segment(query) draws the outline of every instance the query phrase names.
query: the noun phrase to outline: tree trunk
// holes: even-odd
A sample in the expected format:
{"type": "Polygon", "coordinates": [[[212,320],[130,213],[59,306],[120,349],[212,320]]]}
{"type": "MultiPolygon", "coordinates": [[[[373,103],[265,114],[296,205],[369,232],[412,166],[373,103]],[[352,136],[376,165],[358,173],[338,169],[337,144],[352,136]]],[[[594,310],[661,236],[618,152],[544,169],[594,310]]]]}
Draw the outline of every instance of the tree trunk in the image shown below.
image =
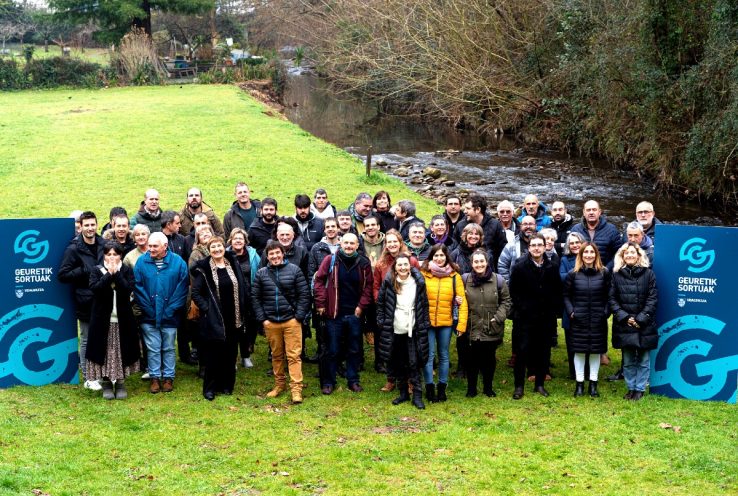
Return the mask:
{"type": "Polygon", "coordinates": [[[143,29],[145,33],[150,36],[152,35],[151,14],[151,6],[148,0],[143,0],[140,6],[145,13],[143,18],[134,18],[132,22],[132,26],[143,29]]]}

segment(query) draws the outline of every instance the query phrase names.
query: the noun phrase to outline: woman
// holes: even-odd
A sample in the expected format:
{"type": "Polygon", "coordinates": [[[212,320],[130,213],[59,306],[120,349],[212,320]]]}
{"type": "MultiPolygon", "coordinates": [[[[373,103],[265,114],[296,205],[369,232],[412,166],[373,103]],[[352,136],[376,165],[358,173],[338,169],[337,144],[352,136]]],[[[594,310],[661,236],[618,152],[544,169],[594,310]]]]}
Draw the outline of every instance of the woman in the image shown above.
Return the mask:
{"type": "Polygon", "coordinates": [[[419,409],[424,409],[420,379],[421,369],[428,360],[429,348],[428,340],[429,318],[429,303],[426,294],[424,277],[411,264],[411,259],[405,252],[397,256],[392,270],[383,281],[379,294],[377,305],[377,324],[381,331],[379,345],[383,360],[388,363],[393,376],[397,378],[400,395],[391,402],[395,405],[410,400],[408,382],[413,386],[412,404],[419,409]]]}
{"type": "Polygon", "coordinates": [[[380,230],[386,234],[390,229],[398,229],[398,224],[390,210],[391,208],[391,200],[389,194],[385,191],[380,190],[374,195],[372,204],[374,214],[380,221],[380,230]]]}
{"type": "Polygon", "coordinates": [[[457,265],[451,261],[447,247],[442,244],[432,246],[428,257],[421,266],[421,273],[425,279],[430,311],[429,313],[431,325],[428,333],[429,347],[429,357],[424,370],[424,376],[427,399],[432,402],[445,401],[449,370],[449,348],[452,331],[462,334],[466,331],[466,325],[468,314],[467,303],[464,293],[463,282],[457,265]],[[436,386],[433,381],[433,365],[437,345],[439,359],[438,368],[438,388],[436,397],[436,386]],[[458,306],[458,312],[455,316],[454,306],[458,306]]]}
{"type": "Polygon", "coordinates": [[[431,218],[429,230],[426,239],[430,245],[441,244],[445,244],[448,248],[452,252],[455,247],[455,243],[452,238],[446,218],[442,215],[436,215],[431,218]]]}
{"type": "Polygon", "coordinates": [[[564,297],[565,311],[570,319],[570,336],[571,348],[574,353],[574,363],[576,379],[575,397],[584,395],[584,381],[585,361],[589,356],[589,396],[598,398],[598,375],[600,364],[600,354],[607,352],[607,341],[609,308],[608,303],[610,283],[610,272],[603,266],[598,249],[594,243],[584,242],[577,256],[574,269],[568,274],[565,282],[564,297]]]}
{"type": "Polygon", "coordinates": [[[558,234],[556,230],[551,228],[542,228],[540,234],[544,237],[545,243],[545,255],[547,256],[554,266],[558,268],[560,265],[560,258],[557,252],[556,253],[555,245],[558,238],[558,234]]]}
{"type": "Polygon", "coordinates": [[[247,297],[250,287],[233,252],[226,251],[223,239],[216,235],[209,240],[207,246],[210,255],[197,261],[191,271],[193,281],[191,295],[200,312],[199,322],[201,358],[205,366],[205,375],[203,383],[203,397],[211,402],[219,392],[228,395],[233,393],[235,382],[236,360],[239,340],[244,331],[244,324],[248,316],[247,297]]]}
{"type": "MultiPolygon", "coordinates": [[[[564,247],[563,254],[560,260],[559,271],[562,283],[565,284],[568,273],[574,268],[577,256],[580,250],[581,246],[585,241],[584,237],[580,233],[572,232],[567,237],[566,243],[564,247]]],[[[569,369],[569,376],[571,380],[576,378],[574,366],[574,354],[571,349],[570,334],[570,321],[569,316],[565,310],[562,314],[562,327],[565,332],[565,337],[569,369]]]]}
{"type": "Polygon", "coordinates": [[[132,269],[135,265],[139,257],[146,253],[148,249],[148,240],[150,233],[149,227],[144,224],[138,224],[133,228],[132,233],[135,245],[135,248],[126,254],[124,258],[123,263],[132,269]]]}
{"type": "Polygon", "coordinates": [[[628,391],[623,398],[636,401],[640,400],[644,394],[650,371],[649,351],[658,345],[658,335],[655,319],[655,315],[658,297],[655,276],[649,265],[647,253],[636,243],[627,243],[618,250],[615,257],[609,301],[613,315],[612,336],[613,347],[623,350],[623,374],[628,391]]]}
{"type": "Polygon", "coordinates": [[[211,227],[207,225],[203,225],[196,228],[195,237],[195,242],[189,258],[188,265],[189,269],[192,270],[197,262],[207,257],[209,254],[207,247],[209,241],[215,235],[211,227]]]}
{"type": "Polygon", "coordinates": [[[133,269],[122,263],[123,247],[115,241],[107,241],[103,247],[104,255],[103,265],[97,266],[90,274],[90,288],[93,293],[93,298],[86,355],[86,369],[85,377],[89,380],[101,381],[103,398],[107,400],[126,398],[125,377],[140,370],[139,365],[140,351],[138,337],[138,331],[131,304],[131,297],[135,284],[133,269]]]}
{"type": "Polygon", "coordinates": [[[470,348],[467,364],[467,397],[476,397],[478,376],[481,369],[483,384],[483,393],[489,397],[497,396],[492,386],[496,367],[496,351],[503,339],[505,323],[512,304],[507,284],[502,277],[492,271],[488,255],[485,250],[479,249],[472,254],[471,261],[473,272],[462,275],[469,312],[467,324],[470,348]]]}
{"type": "MultiPolygon", "coordinates": [[[[234,228],[231,232],[228,242],[228,249],[234,253],[242,271],[245,280],[251,285],[259,268],[260,258],[255,249],[249,246],[248,241],[248,234],[244,229],[238,228],[234,228]]],[[[242,361],[242,366],[246,368],[253,368],[253,363],[250,357],[253,352],[255,343],[257,326],[255,322],[249,322],[241,338],[239,345],[242,361]]]]}
{"type": "Polygon", "coordinates": [[[459,266],[461,273],[469,273],[473,270],[470,262],[472,253],[479,248],[485,248],[483,244],[484,234],[482,227],[475,223],[469,223],[463,229],[460,236],[460,242],[457,246],[451,253],[451,261],[459,266]]]}
{"type": "MultiPolygon", "coordinates": [[[[373,270],[373,290],[374,300],[377,301],[382,283],[389,272],[394,265],[397,257],[401,255],[409,255],[406,247],[402,239],[400,232],[395,229],[389,229],[385,236],[385,246],[383,251],[373,270]]],[[[380,390],[384,392],[392,392],[395,388],[395,381],[391,374],[387,369],[387,383],[380,390]]],[[[379,369],[386,368],[387,364],[382,361],[378,348],[375,345],[375,362],[379,362],[379,369]]],[[[412,267],[419,269],[419,264],[416,258],[411,256],[410,261],[412,267]]],[[[383,332],[381,326],[376,327],[380,333],[383,332]]],[[[375,342],[382,337],[381,336],[375,336],[375,342]]]]}

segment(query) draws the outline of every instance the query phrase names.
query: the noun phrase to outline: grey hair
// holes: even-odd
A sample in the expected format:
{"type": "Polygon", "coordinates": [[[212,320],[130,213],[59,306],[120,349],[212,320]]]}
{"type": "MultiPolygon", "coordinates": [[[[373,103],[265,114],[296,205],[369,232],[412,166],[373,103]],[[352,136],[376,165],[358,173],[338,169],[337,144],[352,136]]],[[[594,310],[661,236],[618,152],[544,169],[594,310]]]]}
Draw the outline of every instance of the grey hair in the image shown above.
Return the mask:
{"type": "Polygon", "coordinates": [[[410,200],[402,200],[398,202],[397,207],[408,216],[415,216],[416,212],[416,207],[415,203],[410,200]]]}
{"type": "Polygon", "coordinates": [[[637,221],[633,221],[629,223],[628,223],[626,227],[626,233],[627,231],[628,230],[636,230],[642,233],[644,232],[643,226],[637,221]]]}
{"type": "Polygon", "coordinates": [[[564,248],[563,253],[565,255],[570,255],[571,253],[569,248],[569,244],[572,239],[578,239],[582,244],[586,241],[583,235],[577,232],[572,232],[568,234],[564,248]]]}
{"type": "Polygon", "coordinates": [[[150,228],[145,224],[137,224],[133,227],[132,231],[134,235],[139,233],[142,232],[146,233],[147,235],[150,234],[150,228]]]}
{"type": "Polygon", "coordinates": [[[362,192],[357,195],[355,199],[355,203],[364,200],[368,200],[372,201],[373,197],[368,193],[366,192],[362,192]]]}

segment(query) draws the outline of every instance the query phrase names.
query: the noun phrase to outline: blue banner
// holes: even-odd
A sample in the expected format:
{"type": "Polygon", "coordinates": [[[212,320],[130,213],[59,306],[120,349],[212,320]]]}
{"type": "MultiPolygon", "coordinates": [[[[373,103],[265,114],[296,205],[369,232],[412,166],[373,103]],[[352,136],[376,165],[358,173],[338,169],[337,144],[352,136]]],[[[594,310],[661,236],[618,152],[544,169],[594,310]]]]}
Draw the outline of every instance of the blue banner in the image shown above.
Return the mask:
{"type": "Polygon", "coordinates": [[[18,385],[42,385],[52,383],[78,383],[78,352],[77,325],[71,287],[58,281],[56,274],[66,248],[74,234],[74,220],[70,218],[58,219],[0,220],[0,231],[4,233],[0,245],[0,350],[0,388],[18,385]]]}
{"type": "Polygon", "coordinates": [[[736,402],[738,386],[738,265],[736,257],[738,250],[738,229],[734,228],[656,225],[657,242],[655,247],[654,266],[659,292],[657,319],[659,327],[659,345],[651,354],[650,392],[674,398],[736,402]]]}

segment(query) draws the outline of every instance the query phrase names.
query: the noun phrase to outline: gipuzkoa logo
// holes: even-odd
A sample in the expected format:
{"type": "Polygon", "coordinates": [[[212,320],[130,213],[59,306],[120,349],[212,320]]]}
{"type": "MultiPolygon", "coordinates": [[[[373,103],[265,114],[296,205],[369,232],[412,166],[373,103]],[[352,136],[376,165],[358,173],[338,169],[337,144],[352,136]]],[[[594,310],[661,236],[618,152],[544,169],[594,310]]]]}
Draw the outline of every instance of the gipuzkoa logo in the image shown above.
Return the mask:
{"type": "Polygon", "coordinates": [[[41,262],[48,255],[49,249],[49,243],[47,240],[39,241],[40,232],[35,230],[27,230],[20,233],[16,238],[14,244],[14,252],[17,254],[21,254],[25,255],[23,262],[30,264],[35,264],[41,262]]]}
{"type": "Polygon", "coordinates": [[[715,250],[703,250],[707,242],[705,239],[695,237],[684,242],[681,247],[679,257],[680,261],[688,261],[690,265],[687,270],[694,273],[701,273],[706,271],[711,268],[715,260],[715,250]]]}

